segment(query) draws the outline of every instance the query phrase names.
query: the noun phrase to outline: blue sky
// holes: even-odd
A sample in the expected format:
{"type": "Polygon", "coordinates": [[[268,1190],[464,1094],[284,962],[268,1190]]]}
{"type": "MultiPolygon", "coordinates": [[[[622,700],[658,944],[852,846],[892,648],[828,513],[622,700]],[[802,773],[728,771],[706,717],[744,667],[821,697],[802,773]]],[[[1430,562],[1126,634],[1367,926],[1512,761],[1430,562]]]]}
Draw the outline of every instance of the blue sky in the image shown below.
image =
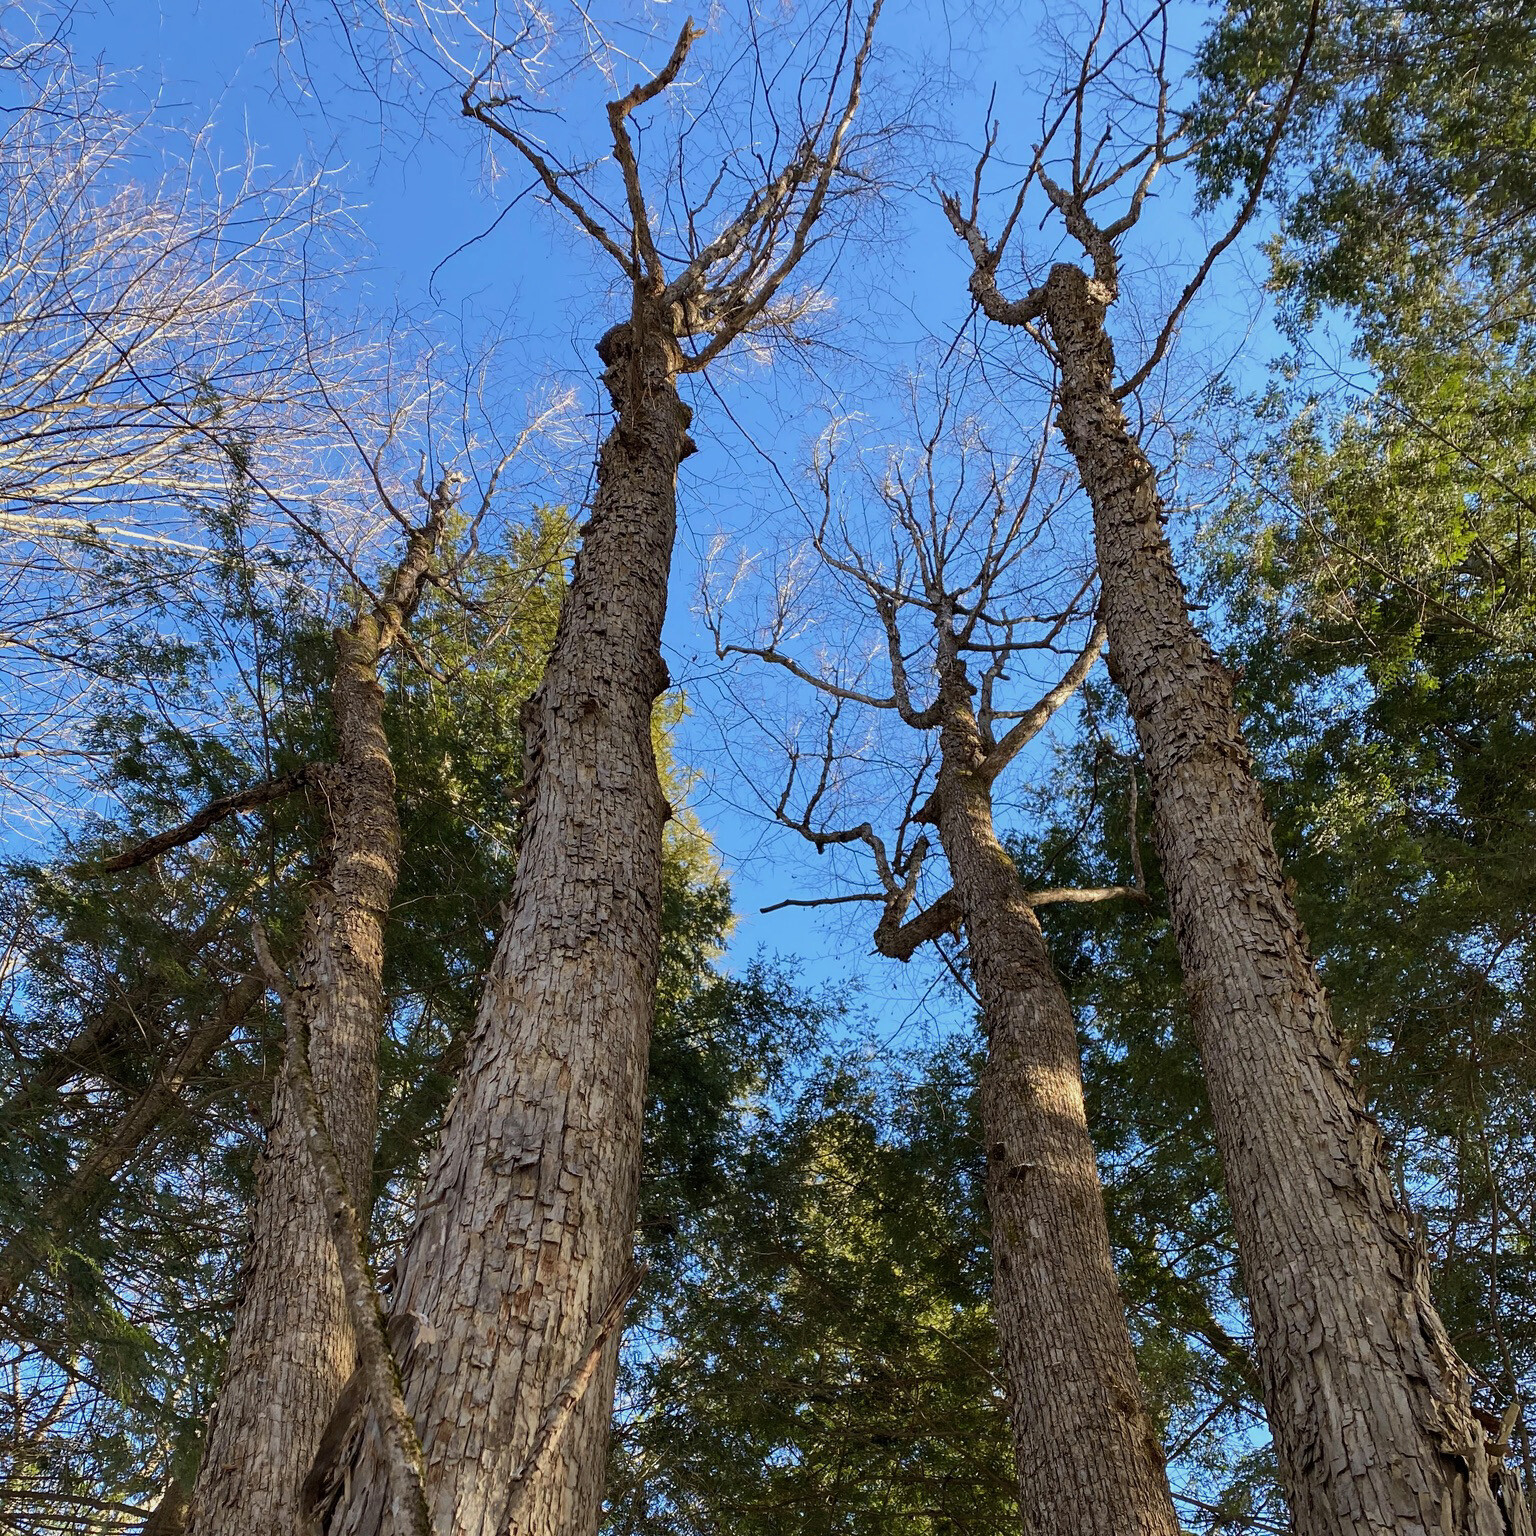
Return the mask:
{"type": "MultiPolygon", "coordinates": [[[[924,171],[936,167],[947,181],[969,163],[993,89],[1004,130],[998,163],[1026,152],[1038,105],[1030,80],[1043,55],[1038,7],[890,0],[882,31],[884,77],[892,92],[914,90],[913,109],[929,126],[906,170],[913,190],[879,232],[844,251],[829,347],[810,369],[746,364],[720,369],[696,396],[698,455],[684,467],[679,504],[681,528],[666,641],[668,666],[699,707],[681,736],[681,756],[701,777],[693,799],[732,877],[741,914],[735,957],[766,947],[797,954],[806,979],[838,981],[858,971],[883,1035],[919,1028],[936,980],[932,970],[867,959],[870,909],[856,906],[757,916],[763,903],[826,891],[825,868],[790,834],[776,833],[750,810],[751,794],[722,746],[738,685],[721,674],[693,613],[701,553],[720,532],[749,543],[771,541],[803,484],[805,447],[827,411],[881,390],[953,340],[968,311],[964,268],[924,171]]],[[[134,78],[135,88],[170,116],[215,123],[215,141],[231,159],[253,142],[273,166],[308,158],[334,168],[369,242],[357,292],[371,306],[447,316],[473,334],[492,327],[514,340],[509,353],[530,387],[551,374],[578,384],[587,413],[588,460],[605,425],[591,344],[618,315],[613,289],[586,242],[529,197],[508,208],[527,181],[517,170],[496,182],[486,176],[483,131],[459,118],[448,100],[427,108],[423,123],[379,108],[356,84],[344,37],[332,29],[306,29],[310,96],[285,79],[274,38],[273,0],[102,0],[75,15],[76,50],[134,78]]],[[[1266,332],[1250,337],[1251,287],[1231,266],[1210,294],[1196,346],[1260,363],[1269,350],[1266,332]]],[[[684,13],[675,4],[633,8],[636,55],[655,64],[672,36],[684,13]]],[[[1141,245],[1165,256],[1196,245],[1177,198],[1149,218],[1141,245]]],[[[1048,742],[1022,768],[1043,765],[1048,742]]],[[[1167,287],[1154,273],[1148,292],[1167,287]]]]}

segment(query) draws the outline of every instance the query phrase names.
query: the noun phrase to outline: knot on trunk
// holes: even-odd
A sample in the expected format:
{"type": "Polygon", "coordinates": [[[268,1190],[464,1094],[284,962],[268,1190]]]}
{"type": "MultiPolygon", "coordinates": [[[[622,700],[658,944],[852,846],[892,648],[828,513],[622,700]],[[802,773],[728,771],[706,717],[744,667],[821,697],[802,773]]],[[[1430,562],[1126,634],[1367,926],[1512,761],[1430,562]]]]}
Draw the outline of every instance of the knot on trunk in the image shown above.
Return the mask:
{"type": "Polygon", "coordinates": [[[672,682],[669,670],[663,658],[658,652],[651,659],[651,672],[650,685],[653,699],[658,698],[667,691],[672,682]]]}
{"type": "Polygon", "coordinates": [[[688,430],[692,420],[692,409],[676,395],[676,378],[682,359],[671,318],[658,313],[648,314],[639,326],[633,319],[615,324],[601,336],[595,348],[605,368],[602,377],[619,418],[619,433],[627,438],[642,438],[655,432],[656,418],[653,414],[649,429],[642,426],[642,412],[672,411],[671,427],[678,436],[669,456],[678,464],[697,450],[688,430]]]}

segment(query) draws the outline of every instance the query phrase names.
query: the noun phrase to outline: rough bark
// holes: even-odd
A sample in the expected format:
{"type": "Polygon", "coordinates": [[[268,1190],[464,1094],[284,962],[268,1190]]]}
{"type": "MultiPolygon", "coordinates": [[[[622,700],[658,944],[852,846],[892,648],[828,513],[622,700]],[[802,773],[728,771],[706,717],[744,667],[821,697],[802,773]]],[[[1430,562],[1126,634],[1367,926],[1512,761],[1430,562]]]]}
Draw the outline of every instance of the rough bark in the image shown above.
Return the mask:
{"type": "Polygon", "coordinates": [[[1179,1532],[1157,1436],[1143,1404],[1134,1354],[1112,1261],[1100,1179],[1086,1118],[1074,1015],[1013,862],[996,837],[983,745],[959,661],[949,659],[941,689],[941,763],[936,800],[938,830],[953,882],[953,903],[964,924],[988,1047],[980,1086],[994,1270],[993,1305],[1008,1387],[1024,1528],[1041,1536],[1175,1536],[1179,1532]]]}
{"type": "MultiPolygon", "coordinates": [[[[301,1488],[331,1412],[356,1363],[356,1346],[325,1204],[290,1081],[284,1077],[275,1096],[272,1125],[258,1168],[250,1254],[237,1301],[225,1374],[213,1413],[187,1520],[189,1536],[292,1536],[301,1529],[301,1488]]],[[[441,523],[440,514],[414,535],[386,602],[337,634],[337,666],[331,697],[339,744],[336,764],[316,776],[327,801],[331,830],[330,865],[310,890],[291,976],[293,1000],[308,1027],[310,1069],[351,1200],[367,1220],[376,1114],[384,923],[399,872],[399,835],[394,774],[384,729],[378,667],[413,605],[441,523]]]]}
{"type": "Polygon", "coordinates": [[[1044,313],[1061,368],[1061,427],[1092,503],[1111,671],[1127,698],[1151,784],[1156,834],[1250,1301],[1265,1402],[1297,1529],[1306,1536],[1363,1536],[1366,1532],[1527,1536],[1531,1525],[1514,1478],[1491,1453],[1470,1404],[1467,1374],[1430,1299],[1425,1255],[1387,1169],[1380,1132],[1363,1107],[1280,867],[1267,814],[1242,738],[1229,676],[1192,622],[1168,540],[1154,471],[1130,431],[1113,390],[1114,356],[1104,324],[1108,293],[1076,265],[1054,267],[1044,289],[1044,313]]]}
{"type": "MultiPolygon", "coordinates": [[[[629,1282],[638,1197],[644,1088],[660,939],[661,835],[668,811],[659,786],[651,736],[652,706],[667,680],[659,649],[674,533],[676,470],[692,446],[675,384],[676,344],[637,298],[637,321],[611,330],[599,347],[618,418],[599,455],[596,495],[544,678],[525,713],[528,809],[511,900],[460,1080],[396,1275],[390,1311],[397,1358],[422,1447],[434,1529],[446,1536],[585,1536],[598,1528],[619,1331],[601,1324],[629,1282]]],[[[389,1531],[379,1493],[384,1474],[378,1430],[365,1412],[331,1430],[331,1445],[311,1481],[312,1509],[327,1532],[377,1536],[389,1531]]]]}
{"type": "Polygon", "coordinates": [[[185,1526],[187,1499],[178,1481],[173,1477],[169,1482],[154,1510],[149,1513],[137,1536],[182,1536],[185,1526]]]}

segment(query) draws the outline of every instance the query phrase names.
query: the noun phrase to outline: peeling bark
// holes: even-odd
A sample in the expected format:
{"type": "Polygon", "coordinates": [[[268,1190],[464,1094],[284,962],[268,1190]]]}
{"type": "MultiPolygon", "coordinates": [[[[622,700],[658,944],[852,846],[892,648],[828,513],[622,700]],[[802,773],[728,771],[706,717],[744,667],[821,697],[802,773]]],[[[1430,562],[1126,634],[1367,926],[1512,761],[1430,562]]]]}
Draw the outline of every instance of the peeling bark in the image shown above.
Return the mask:
{"type": "Polygon", "coordinates": [[[1111,293],[1073,264],[1060,264],[1043,287],[1044,314],[1061,367],[1061,426],[1093,506],[1111,674],[1126,694],[1151,784],[1156,834],[1250,1299],[1264,1398],[1297,1529],[1307,1536],[1356,1536],[1386,1532],[1449,1536],[1528,1536],[1531,1526],[1516,1479],[1493,1454],[1471,1409],[1468,1376],[1430,1299],[1426,1257],[1388,1172],[1381,1134],[1363,1106],[1283,877],[1266,811],[1240,731],[1229,676],[1191,620],[1167,536],[1155,474],[1114,397],[1114,352],[1103,322],[1111,293]]]}
{"type": "MultiPolygon", "coordinates": [[[[543,681],[526,711],[527,816],[509,908],[459,1082],[397,1271],[390,1308],[396,1354],[421,1443],[434,1528],[445,1536],[585,1536],[599,1524],[619,1330],[600,1326],[629,1281],[641,1159],[641,1122],[660,934],[662,829],[669,812],[658,783],[651,731],[653,702],[668,682],[659,649],[674,533],[677,466],[693,448],[675,382],[679,354],[670,332],[637,292],[635,323],[613,328],[598,346],[618,418],[601,450],[594,503],[543,681]]],[[[363,1411],[330,1429],[331,1445],[311,1481],[313,1511],[325,1532],[393,1536],[382,1502],[384,1455],[373,1419],[363,1411]]]]}
{"type": "Polygon", "coordinates": [[[1122,1298],[1113,1267],[1101,1184],[1086,1117],[1074,1016],[1013,861],[995,835],[987,759],[962,667],[952,656],[941,663],[941,765],[935,799],[939,834],[954,884],[945,912],[958,911],[964,924],[988,1047],[980,1088],[994,1272],[992,1303],[1008,1387],[1024,1528],[1040,1536],[1175,1536],[1179,1530],[1158,1438],[1144,1406],[1122,1298]]]}
{"type": "MultiPolygon", "coordinates": [[[[291,1084],[285,1077],[276,1091],[272,1124],[258,1168],[250,1252],[237,1301],[224,1379],[213,1413],[187,1520],[189,1536],[292,1536],[302,1529],[301,1488],[329,1417],[356,1361],[356,1344],[325,1205],[291,1084]]],[[[394,772],[384,731],[378,669],[414,607],[447,508],[440,494],[425,527],[414,532],[385,602],[336,635],[337,659],[331,699],[339,741],[337,763],[315,774],[328,805],[331,825],[331,863],[309,892],[298,950],[291,966],[292,994],[310,1036],[310,1068],[348,1191],[366,1226],[375,1132],[384,924],[398,877],[400,842],[394,772]]]]}

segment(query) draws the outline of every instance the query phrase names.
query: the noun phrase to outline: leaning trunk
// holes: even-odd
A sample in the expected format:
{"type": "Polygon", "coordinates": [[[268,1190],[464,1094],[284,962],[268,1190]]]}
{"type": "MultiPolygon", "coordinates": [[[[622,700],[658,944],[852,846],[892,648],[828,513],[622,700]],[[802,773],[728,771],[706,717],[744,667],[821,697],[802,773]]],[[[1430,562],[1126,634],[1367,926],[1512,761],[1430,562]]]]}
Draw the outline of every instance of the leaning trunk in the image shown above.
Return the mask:
{"type": "Polygon", "coordinates": [[[1112,1264],[1102,1189],[1086,1118],[1074,1016],[1013,863],[995,835],[989,790],[967,766],[980,760],[981,745],[970,709],[952,704],[943,734],[938,803],[939,829],[967,939],[988,1047],[980,1094],[994,1269],[993,1306],[1009,1393],[1024,1528],[1043,1536],[1179,1536],[1161,1449],[1144,1406],[1121,1294],[1112,1264]]]}
{"type": "MultiPolygon", "coordinates": [[[[460,1081],[395,1279],[390,1320],[407,1400],[421,1439],[430,1509],[439,1536],[588,1536],[599,1523],[622,1305],[632,1284],[644,1090],[660,935],[662,830],[669,811],[659,787],[651,734],[653,703],[667,682],[659,650],[673,542],[677,467],[692,447],[674,380],[675,344],[653,330],[632,342],[635,325],[612,330],[599,348],[619,417],[600,455],[596,495],[545,675],[526,711],[527,815],[512,894],[460,1081]]],[[[311,1506],[328,1532],[386,1536],[380,1438],[366,1414],[338,1426],[311,1482],[311,1506]]]]}
{"type": "Polygon", "coordinates": [[[1102,291],[1076,266],[1060,265],[1047,284],[1046,314],[1062,372],[1061,427],[1093,506],[1111,673],[1126,694],[1151,783],[1157,839],[1250,1301],[1266,1408],[1298,1531],[1307,1536],[1364,1536],[1388,1531],[1495,1536],[1531,1530],[1518,1486],[1491,1450],[1470,1407],[1468,1377],[1430,1300],[1425,1256],[1387,1170],[1380,1131],[1364,1109],[1285,885],[1266,810],[1240,732],[1229,677],[1191,621],[1167,537],[1154,474],[1111,391],[1114,365],[1102,291]]]}
{"type": "MultiPolygon", "coordinates": [[[[250,1254],[238,1297],[223,1384],[215,1406],[186,1525],[191,1536],[293,1536],[301,1527],[300,1490],[329,1415],[355,1364],[354,1337],[322,1200],[288,1082],[282,1081],[276,1093],[272,1125],[258,1168],[250,1254]]],[[[398,875],[399,839],[394,776],[382,723],[382,694],[376,676],[381,651],[377,616],[367,615],[338,636],[338,663],[332,698],[340,743],[338,762],[322,776],[332,827],[331,865],[311,889],[292,975],[295,999],[310,1027],[312,1073],[355,1206],[365,1212],[369,1202],[376,1111],[384,921],[398,875]]]]}

